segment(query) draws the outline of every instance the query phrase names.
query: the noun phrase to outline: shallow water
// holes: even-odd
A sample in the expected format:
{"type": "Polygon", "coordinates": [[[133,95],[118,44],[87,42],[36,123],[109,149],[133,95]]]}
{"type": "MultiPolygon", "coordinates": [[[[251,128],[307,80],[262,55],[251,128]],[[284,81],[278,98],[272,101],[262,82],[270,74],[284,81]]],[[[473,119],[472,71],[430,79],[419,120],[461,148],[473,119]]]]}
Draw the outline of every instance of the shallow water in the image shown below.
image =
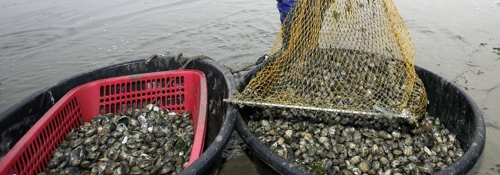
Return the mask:
{"type": "MultiPolygon", "coordinates": [[[[90,0],[86,1],[66,0],[38,1],[30,0],[0,0],[0,90],[0,113],[33,93],[72,75],[112,64],[133,60],[168,51],[181,52],[185,55],[205,55],[236,68],[254,63],[257,58],[270,51],[280,24],[275,1],[261,0],[252,1],[234,0],[224,0],[218,1],[202,0],[194,1],[186,0],[154,1],[150,0],[106,1],[90,0]]],[[[500,0],[476,0],[434,1],[428,0],[412,1],[394,0],[411,33],[415,47],[416,64],[453,81],[465,89],[483,111],[487,129],[486,147],[480,160],[470,174],[498,174],[495,165],[499,163],[500,141],[494,137],[500,134],[500,119],[496,114],[500,113],[498,106],[500,102],[500,71],[494,68],[500,63],[500,52],[493,49],[500,47],[500,0]]],[[[230,158],[222,169],[220,174],[235,174],[239,172],[256,173],[244,154],[238,151],[230,151],[230,158]]],[[[239,150],[239,146],[235,140],[233,150],[239,150]]]]}

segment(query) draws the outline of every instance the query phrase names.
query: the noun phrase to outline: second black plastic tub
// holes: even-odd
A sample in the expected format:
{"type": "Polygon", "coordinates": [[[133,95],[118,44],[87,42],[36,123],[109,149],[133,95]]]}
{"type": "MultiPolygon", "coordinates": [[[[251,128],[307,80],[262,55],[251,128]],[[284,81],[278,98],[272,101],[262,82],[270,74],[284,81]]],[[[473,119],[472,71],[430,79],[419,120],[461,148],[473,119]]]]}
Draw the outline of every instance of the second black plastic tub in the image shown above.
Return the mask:
{"type": "MultiPolygon", "coordinates": [[[[429,71],[419,67],[416,67],[417,74],[422,80],[425,86],[430,103],[427,110],[430,115],[438,117],[445,127],[450,129],[451,132],[455,134],[465,152],[458,162],[454,163],[446,169],[435,173],[436,174],[465,174],[471,170],[477,162],[483,151],[485,143],[485,126],[482,114],[480,110],[473,100],[462,90],[457,86],[441,77],[429,71]]],[[[288,175],[295,174],[309,174],[300,169],[296,166],[289,163],[282,158],[272,152],[269,148],[259,141],[255,135],[250,131],[247,124],[249,120],[249,116],[255,111],[249,107],[240,108],[236,125],[236,129],[247,145],[250,156],[255,165],[257,170],[261,175],[276,174],[284,174],[288,175]]],[[[243,81],[239,85],[238,90],[242,91],[251,79],[257,69],[252,69],[245,77],[243,81]]]]}
{"type": "MultiPolygon", "coordinates": [[[[153,59],[146,63],[144,59],[121,63],[101,68],[91,71],[79,74],[61,81],[54,86],[45,88],[37,92],[8,109],[0,114],[0,157],[4,156],[16,143],[33,125],[36,121],[70,90],[82,84],[96,80],[113,77],[153,72],[179,69],[182,65],[178,64],[188,61],[189,57],[180,58],[179,62],[175,61],[175,55],[168,55],[153,59]]],[[[234,106],[222,101],[236,92],[236,84],[232,75],[226,68],[211,60],[204,59],[202,60],[196,60],[187,65],[186,69],[194,69],[202,71],[205,74],[207,82],[208,98],[207,122],[204,149],[203,154],[180,174],[216,174],[222,160],[222,151],[230,139],[235,125],[237,110],[232,107],[234,106]]]]}

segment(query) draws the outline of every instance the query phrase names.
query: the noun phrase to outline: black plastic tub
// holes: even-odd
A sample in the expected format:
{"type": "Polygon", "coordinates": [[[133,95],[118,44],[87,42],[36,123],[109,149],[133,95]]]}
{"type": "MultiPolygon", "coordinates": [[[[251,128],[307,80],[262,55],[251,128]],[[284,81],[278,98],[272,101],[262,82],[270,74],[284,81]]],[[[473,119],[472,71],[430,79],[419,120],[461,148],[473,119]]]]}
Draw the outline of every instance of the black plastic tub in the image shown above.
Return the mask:
{"type": "MultiPolygon", "coordinates": [[[[174,55],[156,57],[146,64],[144,59],[121,63],[101,68],[91,71],[79,74],[61,81],[54,86],[45,88],[37,92],[25,99],[0,114],[0,157],[3,157],[16,143],[34,124],[47,111],[62,97],[70,90],[82,84],[96,80],[120,76],[144,73],[179,69],[181,66],[175,59],[174,55]]],[[[237,110],[230,104],[223,102],[223,99],[227,98],[236,92],[236,84],[233,76],[226,68],[215,62],[205,59],[192,61],[185,69],[194,69],[202,71],[206,75],[208,95],[208,116],[203,154],[180,174],[216,174],[222,161],[222,152],[231,137],[231,134],[234,128],[237,114],[237,110]]],[[[183,63],[190,58],[183,57],[178,60],[183,63]]]]}
{"type": "MultiPolygon", "coordinates": [[[[446,169],[434,174],[467,174],[474,166],[483,152],[485,141],[485,126],[482,114],[480,110],[473,100],[461,89],[457,86],[441,77],[423,68],[416,67],[417,74],[422,80],[425,86],[430,103],[427,110],[430,115],[438,117],[443,124],[453,133],[457,136],[465,153],[458,161],[450,166],[446,169]]],[[[262,175],[273,174],[307,174],[307,172],[301,171],[298,167],[288,163],[282,158],[272,152],[269,148],[259,141],[247,126],[249,115],[256,111],[249,107],[240,108],[236,126],[236,130],[245,142],[249,150],[247,152],[252,159],[258,172],[262,175]]],[[[239,91],[242,91],[247,84],[251,79],[253,74],[256,70],[252,69],[245,77],[239,85],[239,91]]]]}

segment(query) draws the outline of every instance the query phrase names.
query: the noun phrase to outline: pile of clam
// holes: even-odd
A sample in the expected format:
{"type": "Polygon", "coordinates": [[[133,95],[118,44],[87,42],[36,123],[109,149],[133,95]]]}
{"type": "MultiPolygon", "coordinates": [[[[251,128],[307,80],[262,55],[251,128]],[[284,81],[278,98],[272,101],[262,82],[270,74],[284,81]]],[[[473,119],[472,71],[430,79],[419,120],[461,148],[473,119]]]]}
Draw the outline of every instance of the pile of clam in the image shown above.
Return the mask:
{"type": "MultiPolygon", "coordinates": [[[[270,83],[271,89],[258,91],[257,96],[270,90],[269,94],[264,94],[266,100],[273,100],[267,102],[296,105],[309,104],[315,107],[339,109],[366,112],[381,112],[378,108],[399,114],[405,109],[415,116],[423,113],[427,104],[427,99],[423,83],[416,75],[412,67],[407,67],[410,63],[403,59],[384,51],[368,52],[357,50],[329,48],[327,49],[314,49],[299,57],[292,56],[283,73],[279,74],[277,80],[270,83]]],[[[269,76],[263,76],[265,80],[269,76]]],[[[264,86],[262,90],[268,88],[264,86]]]]}
{"type": "Polygon", "coordinates": [[[262,111],[258,111],[250,117],[248,124],[250,129],[260,141],[269,147],[273,152],[289,162],[299,166],[303,170],[318,174],[431,174],[444,169],[458,160],[464,153],[455,135],[442,125],[438,119],[428,116],[421,120],[418,127],[414,127],[396,118],[392,119],[361,116],[337,116],[325,121],[315,121],[299,115],[293,118],[283,116],[283,111],[267,109],[262,111]]]}
{"type": "Polygon", "coordinates": [[[65,139],[57,148],[52,157],[45,172],[39,174],[176,174],[182,171],[187,164],[190,156],[194,132],[192,122],[189,118],[190,112],[186,111],[181,114],[160,109],[151,104],[142,109],[129,109],[120,115],[111,114],[103,115],[98,115],[89,122],[85,122],[82,126],[65,135],[65,139]]]}

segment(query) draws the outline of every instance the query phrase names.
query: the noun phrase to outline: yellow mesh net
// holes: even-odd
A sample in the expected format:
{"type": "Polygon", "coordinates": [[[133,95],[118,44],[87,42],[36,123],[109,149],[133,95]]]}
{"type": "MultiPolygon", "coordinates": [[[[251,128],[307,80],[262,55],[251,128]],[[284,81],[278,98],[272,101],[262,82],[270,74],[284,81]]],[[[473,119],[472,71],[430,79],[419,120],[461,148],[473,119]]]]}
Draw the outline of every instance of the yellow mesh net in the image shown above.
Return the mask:
{"type": "Polygon", "coordinates": [[[412,120],[419,119],[425,111],[427,103],[427,98],[423,84],[415,72],[414,65],[414,49],[411,37],[397,9],[391,0],[298,0],[292,8],[283,24],[272,49],[268,60],[258,67],[255,75],[243,91],[227,101],[242,105],[269,107],[295,108],[343,113],[405,117],[412,120]]]}

